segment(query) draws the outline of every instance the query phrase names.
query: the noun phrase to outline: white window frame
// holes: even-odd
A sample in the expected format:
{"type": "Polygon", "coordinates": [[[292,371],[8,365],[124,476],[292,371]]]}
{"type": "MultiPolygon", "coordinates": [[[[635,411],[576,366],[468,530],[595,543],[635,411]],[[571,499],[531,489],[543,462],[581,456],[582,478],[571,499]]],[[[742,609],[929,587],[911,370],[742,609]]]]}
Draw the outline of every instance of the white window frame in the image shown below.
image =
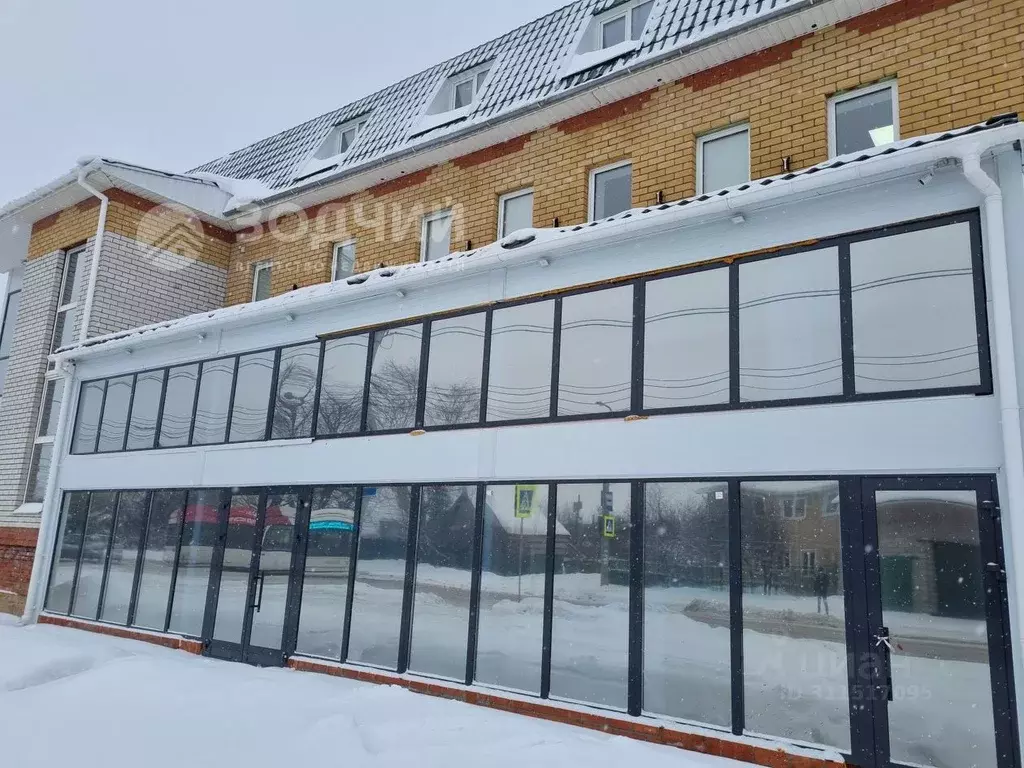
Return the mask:
{"type": "Polygon", "coordinates": [[[451,85],[448,103],[448,111],[465,108],[475,103],[477,96],[476,74],[469,74],[452,80],[451,85]],[[469,101],[465,104],[458,107],[455,103],[457,90],[459,86],[469,83],[471,87],[471,95],[469,101]]]}
{"type": "Polygon", "coordinates": [[[624,31],[624,40],[616,46],[627,42],[633,39],[631,33],[633,4],[625,4],[616,12],[609,14],[607,18],[603,18],[598,20],[596,32],[595,50],[604,50],[613,46],[604,46],[604,30],[607,25],[617,21],[621,18],[625,18],[624,31]]]}
{"type": "MultiPolygon", "coordinates": [[[[51,435],[41,435],[43,413],[46,405],[47,393],[51,382],[56,388],[59,377],[55,370],[45,372],[42,394],[39,402],[34,433],[34,439],[29,457],[28,471],[26,473],[22,496],[22,503],[30,503],[28,500],[31,489],[30,485],[36,469],[36,452],[39,446],[47,444],[54,446],[51,450],[51,465],[58,458],[54,455],[56,431],[51,435]]],[[[58,416],[59,410],[68,394],[67,387],[69,380],[65,378],[64,389],[61,393],[61,399],[56,405],[58,416]]],[[[74,422],[69,419],[68,423],[73,426],[74,422]]],[[[54,414],[50,413],[52,419],[54,414]]],[[[70,417],[75,415],[69,413],[70,417]]],[[[45,497],[40,501],[45,501],[45,497]]]]}
{"type": "Polygon", "coordinates": [[[428,225],[433,222],[447,218],[451,220],[449,226],[449,254],[451,251],[451,226],[453,222],[453,214],[452,209],[444,209],[423,216],[421,223],[420,256],[420,263],[426,262],[428,250],[427,243],[427,237],[429,229],[428,225]]]}
{"type": "Polygon", "coordinates": [[[746,182],[750,181],[751,172],[750,167],[750,124],[742,123],[699,136],[697,140],[696,175],[696,192],[699,196],[705,192],[703,187],[704,153],[706,144],[737,134],[745,132],[748,136],[747,169],[747,177],[746,182]]]}
{"type": "MultiPolygon", "coordinates": [[[[620,168],[628,166],[632,167],[632,160],[624,160],[590,170],[589,177],[588,223],[595,221],[596,192],[596,179],[600,174],[620,168]]],[[[632,174],[631,177],[630,192],[632,192],[632,174]]]]}
{"type": "Polygon", "coordinates": [[[333,254],[331,272],[331,281],[333,282],[339,279],[344,279],[337,276],[337,270],[340,252],[347,247],[353,248],[353,275],[355,271],[356,241],[357,239],[353,238],[342,242],[335,243],[333,247],[333,254]]]}
{"type": "MultiPolygon", "coordinates": [[[[57,340],[56,333],[61,315],[66,315],[79,306],[79,301],[76,295],[75,286],[72,284],[72,300],[64,304],[58,304],[54,317],[49,348],[50,353],[55,351],[54,346],[57,340]]],[[[68,268],[73,254],[80,260],[87,249],[87,244],[66,250],[64,256],[61,281],[57,297],[58,303],[63,298],[67,285],[69,274],[68,268]]],[[[48,368],[52,369],[52,362],[48,364],[48,368]]],[[[76,274],[78,270],[78,264],[76,263],[76,274]]],[[[76,279],[73,274],[72,280],[76,279]]]]}
{"type": "MultiPolygon", "coordinates": [[[[3,306],[0,312],[0,340],[5,333],[10,333],[10,346],[5,354],[0,354],[0,362],[9,361],[14,340],[13,335],[15,331],[17,317],[10,317],[10,311],[11,297],[18,295],[19,311],[22,288],[20,287],[5,294],[3,298],[3,306]]],[[[0,377],[0,397],[3,396],[6,373],[6,371],[0,377]]]]}
{"type": "Polygon", "coordinates": [[[891,79],[835,95],[829,98],[827,107],[828,143],[829,158],[836,157],[836,106],[841,103],[887,89],[890,91],[890,97],[893,119],[894,142],[900,140],[898,83],[896,79],[891,79]]]}
{"type": "Polygon", "coordinates": [[[251,301],[256,301],[256,294],[258,282],[258,278],[261,271],[266,270],[271,270],[271,276],[273,263],[270,259],[253,264],[251,291],[251,301]]]}
{"type": "Polygon", "coordinates": [[[529,187],[500,195],[498,202],[498,227],[497,236],[499,240],[506,236],[504,232],[505,216],[505,207],[507,202],[529,195],[533,197],[534,191],[533,187],[529,187]]]}

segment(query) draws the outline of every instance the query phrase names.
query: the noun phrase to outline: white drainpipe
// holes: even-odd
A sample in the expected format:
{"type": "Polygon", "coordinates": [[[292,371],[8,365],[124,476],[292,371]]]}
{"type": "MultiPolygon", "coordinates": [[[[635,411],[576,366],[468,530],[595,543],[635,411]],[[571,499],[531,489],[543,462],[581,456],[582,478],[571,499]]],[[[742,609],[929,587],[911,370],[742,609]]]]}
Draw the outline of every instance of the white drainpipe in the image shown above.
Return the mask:
{"type": "Polygon", "coordinates": [[[80,344],[86,342],[91,317],[98,274],[98,268],[104,239],[109,198],[86,182],[87,174],[93,170],[93,162],[79,169],[77,182],[81,187],[101,201],[97,228],[94,240],[90,272],[78,341],[80,344]]]}
{"type": "MultiPolygon", "coordinates": [[[[965,178],[984,196],[982,207],[991,278],[989,286],[992,303],[993,325],[1005,475],[1008,498],[1004,501],[1002,518],[1009,521],[1009,550],[1018,558],[1024,557],[1024,524],[1015,517],[1024,507],[1024,446],[1022,442],[1020,410],[1013,335],[1002,189],[980,165],[980,152],[975,151],[961,157],[965,178]]],[[[1024,569],[1019,562],[1015,568],[1017,603],[1016,609],[1018,633],[1024,625],[1024,569]]]]}

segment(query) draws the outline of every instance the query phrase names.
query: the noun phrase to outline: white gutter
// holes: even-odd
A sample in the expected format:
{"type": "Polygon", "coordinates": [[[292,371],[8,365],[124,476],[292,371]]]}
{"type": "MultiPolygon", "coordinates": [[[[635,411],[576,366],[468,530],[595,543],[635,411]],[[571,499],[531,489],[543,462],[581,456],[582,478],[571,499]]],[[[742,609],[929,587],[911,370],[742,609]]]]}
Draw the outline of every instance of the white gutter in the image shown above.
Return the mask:
{"type": "Polygon", "coordinates": [[[79,334],[79,343],[83,343],[87,338],[92,311],[98,274],[99,264],[104,238],[109,201],[108,197],[90,185],[86,180],[87,175],[93,170],[99,161],[90,160],[87,164],[81,167],[78,173],[77,182],[81,187],[101,201],[98,223],[93,245],[89,279],[79,334]]]}
{"type": "MultiPolygon", "coordinates": [[[[989,285],[992,307],[996,370],[1001,418],[1001,427],[1007,495],[1002,516],[1011,521],[1008,532],[1011,542],[1007,549],[1020,557],[1024,552],[1024,526],[1015,516],[1024,506],[1024,442],[1021,431],[1021,420],[1011,312],[1011,299],[1003,209],[1002,189],[980,165],[980,152],[973,151],[962,156],[964,177],[983,195],[982,210],[991,279],[989,285]]],[[[1016,567],[1018,628],[1024,626],[1024,607],[1019,599],[1024,593],[1024,568],[1016,567]]]]}
{"type": "Polygon", "coordinates": [[[59,365],[58,370],[63,380],[63,387],[50,463],[47,478],[28,593],[21,623],[35,623],[42,608],[60,516],[58,512],[59,507],[57,481],[61,459],[69,441],[70,432],[67,428],[70,418],[72,395],[71,388],[75,366],[74,362],[69,361],[59,365]]]}

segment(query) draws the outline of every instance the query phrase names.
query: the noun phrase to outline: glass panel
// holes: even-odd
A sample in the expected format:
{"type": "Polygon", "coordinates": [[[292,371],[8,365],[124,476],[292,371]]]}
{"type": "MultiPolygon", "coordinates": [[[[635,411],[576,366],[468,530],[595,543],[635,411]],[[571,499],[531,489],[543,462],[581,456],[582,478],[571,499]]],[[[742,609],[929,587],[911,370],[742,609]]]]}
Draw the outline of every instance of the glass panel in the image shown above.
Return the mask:
{"type": "Polygon", "coordinates": [[[334,659],[340,658],[345,606],[347,598],[351,552],[354,541],[355,517],[358,488],[315,488],[309,524],[297,643],[297,652],[334,659]]]}
{"type": "Polygon", "coordinates": [[[299,508],[299,499],[296,493],[277,493],[272,491],[268,493],[257,575],[255,602],[256,607],[253,615],[249,643],[256,647],[278,650],[282,648],[288,587],[292,564],[295,523],[299,508]]]}
{"type": "Polygon", "coordinates": [[[150,449],[154,446],[159,405],[162,396],[164,371],[159,370],[137,374],[126,446],[128,450],[150,449]]]}
{"type": "Polygon", "coordinates": [[[740,264],[740,397],[742,401],[772,400],[828,396],[842,394],[842,375],[837,248],[828,248],[740,264]]]}
{"type": "Polygon", "coordinates": [[[598,173],[594,177],[593,220],[599,220],[630,209],[632,205],[631,194],[631,165],[626,165],[598,173]]]}
{"type": "Polygon", "coordinates": [[[547,484],[488,485],[484,506],[481,592],[479,610],[476,682],[539,694],[541,677],[547,529],[548,489],[547,484]]]}
{"type": "Polygon", "coordinates": [[[46,381],[46,387],[42,401],[40,419],[39,437],[50,437],[55,436],[60,407],[63,397],[65,381],[62,377],[46,381]]]}
{"type": "Polygon", "coordinates": [[[481,395],[485,325],[486,314],[478,313],[433,322],[431,326],[425,406],[425,426],[449,425],[480,422],[481,395]]]}
{"type": "Polygon", "coordinates": [[[45,605],[47,611],[64,614],[69,612],[72,586],[82,543],[89,503],[89,493],[66,493],[64,497],[60,525],[56,541],[45,605]]]}
{"type": "Polygon", "coordinates": [[[424,235],[425,241],[423,260],[428,261],[445,257],[449,254],[451,249],[450,245],[452,218],[450,213],[437,218],[427,219],[424,235]]]}
{"type": "Polygon", "coordinates": [[[335,259],[333,280],[337,280],[350,276],[355,272],[355,264],[356,246],[354,242],[337,246],[335,253],[335,259]]]}
{"type": "Polygon", "coordinates": [[[853,303],[855,384],[858,393],[977,386],[981,383],[978,347],[978,335],[969,223],[965,222],[850,244],[853,303]]]}
{"type": "Polygon", "coordinates": [[[564,297],[562,305],[558,398],[558,415],[629,411],[631,400],[631,360],[633,316],[633,286],[625,286],[616,288],[564,297]]]}
{"type": "Polygon", "coordinates": [[[898,138],[895,133],[891,87],[835,103],[835,139],[837,155],[856,152],[891,143],[898,138]]]}
{"type": "Polygon", "coordinates": [[[831,481],[741,483],[741,516],[743,599],[743,639],[745,683],[746,726],[751,731],[848,750],[850,746],[847,655],[838,506],[839,484],[831,481]]]}
{"type": "Polygon", "coordinates": [[[231,418],[229,442],[239,442],[264,440],[266,436],[270,394],[273,377],[275,351],[267,351],[241,356],[239,361],[236,386],[231,418]]]}
{"type": "Polygon", "coordinates": [[[410,670],[460,681],[465,681],[466,670],[476,501],[476,486],[427,486],[422,489],[417,543],[413,622],[410,657],[410,670]]]}
{"type": "Polygon", "coordinates": [[[630,486],[624,483],[558,484],[551,663],[551,695],[618,709],[626,708],[628,661],[630,486]]]}
{"type": "Polygon", "coordinates": [[[602,24],[601,32],[602,38],[602,48],[608,48],[621,43],[625,41],[626,35],[626,17],[622,16],[602,24]]]}
{"type": "Polygon", "coordinates": [[[180,491],[155,491],[153,495],[152,506],[147,529],[145,550],[136,609],[133,625],[162,632],[165,624],[172,577],[186,493],[180,491]]]}
{"type": "Polygon", "coordinates": [[[473,79],[456,84],[454,91],[454,108],[458,109],[471,103],[473,99],[473,79]]]}
{"type": "Polygon", "coordinates": [[[644,497],[644,711],[721,726],[731,725],[730,595],[728,541],[728,483],[646,483],[644,497]]]}
{"type": "Polygon", "coordinates": [[[106,382],[102,380],[83,384],[81,389],[76,427],[73,437],[71,452],[76,454],[91,453],[95,451],[100,414],[106,382]]]}
{"type": "Polygon", "coordinates": [[[876,492],[883,623],[891,632],[893,701],[888,704],[891,755],[894,762],[945,768],[997,766],[985,609],[985,564],[979,540],[976,491],[901,490],[876,492]]]}
{"type": "Polygon", "coordinates": [[[392,669],[397,667],[398,651],[405,573],[408,529],[412,488],[408,486],[363,488],[362,506],[348,654],[348,661],[370,664],[392,669]]]}
{"type": "Polygon", "coordinates": [[[729,402],[729,278],[727,269],[712,269],[646,283],[644,363],[644,407],[649,409],[693,406],[729,402]]]}
{"type": "Polygon", "coordinates": [[[222,494],[220,490],[190,491],[185,513],[169,631],[194,636],[201,636],[206,603],[212,557],[218,534],[218,517],[222,494]]]}
{"type": "Polygon", "coordinates": [[[72,615],[89,619],[97,618],[104,567],[106,561],[117,495],[113,492],[93,492],[91,496],[88,517],[85,529],[79,572],[72,615]]]}
{"type": "Polygon", "coordinates": [[[271,294],[271,265],[257,266],[255,273],[253,293],[253,301],[260,301],[269,298],[271,294]]]}
{"type": "Polygon", "coordinates": [[[372,363],[367,424],[369,431],[411,428],[415,425],[422,333],[422,324],[418,324],[375,332],[373,338],[372,363]]]}
{"type": "Polygon", "coordinates": [[[120,492],[109,557],[109,568],[100,619],[123,625],[127,623],[134,578],[148,505],[148,492],[120,492]]]}
{"type": "Polygon", "coordinates": [[[499,236],[504,237],[513,232],[533,227],[533,192],[506,198],[502,201],[502,230],[499,236]]]}
{"type": "Polygon", "coordinates": [[[358,432],[361,425],[363,399],[367,358],[368,334],[326,341],[317,417],[317,435],[328,435],[358,432]]]}
{"type": "Polygon", "coordinates": [[[653,7],[653,0],[634,7],[631,12],[631,39],[638,41],[641,37],[653,7]]]}
{"type": "Polygon", "coordinates": [[[750,156],[749,141],[749,131],[744,129],[719,138],[706,140],[701,144],[702,158],[702,191],[707,192],[721,189],[750,181],[749,160],[750,156]]]}
{"type": "Polygon", "coordinates": [[[192,418],[199,364],[193,364],[169,368],[158,445],[163,448],[186,445],[188,442],[192,418]]]}
{"type": "Polygon", "coordinates": [[[78,322],[79,308],[77,305],[70,308],[58,312],[56,316],[53,341],[51,352],[67,347],[74,343],[78,322]]]}
{"type": "Polygon", "coordinates": [[[53,452],[53,442],[35,444],[27,487],[26,502],[38,503],[43,501],[53,452]]]}
{"type": "Polygon", "coordinates": [[[552,366],[553,314],[554,304],[551,300],[498,309],[493,312],[487,408],[487,422],[549,417],[550,413],[552,366]]]}
{"type": "Polygon", "coordinates": [[[86,265],[86,260],[82,258],[86,248],[79,248],[67,253],[65,257],[64,273],[62,291],[59,306],[63,306],[76,301],[80,298],[81,272],[86,265]]]}
{"type": "MultiPolygon", "coordinates": [[[[257,521],[259,502],[259,494],[233,494],[230,501],[227,531],[224,546],[224,555],[219,577],[219,586],[213,632],[213,639],[232,643],[241,643],[250,584],[252,558],[256,541],[257,521]]],[[[182,559],[186,555],[183,544],[182,559]]],[[[181,576],[179,571],[179,585],[181,576]]]]}
{"type": "Polygon", "coordinates": [[[121,451],[124,444],[128,413],[133,381],[133,375],[128,375],[108,380],[97,451],[103,452],[112,451],[121,451]]]}
{"type": "Polygon", "coordinates": [[[235,358],[225,358],[220,360],[205,361],[202,365],[192,441],[195,445],[225,443],[235,362],[235,358]]]}
{"type": "Polygon", "coordinates": [[[9,356],[19,310],[21,291],[13,291],[7,297],[6,308],[0,322],[3,324],[0,330],[0,357],[5,357],[9,356]]]}
{"type": "Polygon", "coordinates": [[[320,354],[320,341],[308,344],[281,349],[275,405],[272,427],[272,439],[309,437],[312,433],[314,401],[320,354]]]}

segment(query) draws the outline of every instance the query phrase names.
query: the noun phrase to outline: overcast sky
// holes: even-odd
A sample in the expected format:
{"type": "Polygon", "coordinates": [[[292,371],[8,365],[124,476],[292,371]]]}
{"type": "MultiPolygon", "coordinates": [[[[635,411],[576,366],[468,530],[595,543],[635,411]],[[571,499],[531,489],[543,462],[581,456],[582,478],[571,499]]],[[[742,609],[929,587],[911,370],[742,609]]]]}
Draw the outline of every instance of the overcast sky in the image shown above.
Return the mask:
{"type": "Polygon", "coordinates": [[[484,0],[334,0],[292,0],[288,3],[265,0],[176,0],[170,3],[141,3],[135,0],[0,0],[0,206],[63,174],[83,155],[100,154],[168,170],[185,170],[363,96],[564,5],[568,0],[517,0],[511,4],[484,0]]]}

